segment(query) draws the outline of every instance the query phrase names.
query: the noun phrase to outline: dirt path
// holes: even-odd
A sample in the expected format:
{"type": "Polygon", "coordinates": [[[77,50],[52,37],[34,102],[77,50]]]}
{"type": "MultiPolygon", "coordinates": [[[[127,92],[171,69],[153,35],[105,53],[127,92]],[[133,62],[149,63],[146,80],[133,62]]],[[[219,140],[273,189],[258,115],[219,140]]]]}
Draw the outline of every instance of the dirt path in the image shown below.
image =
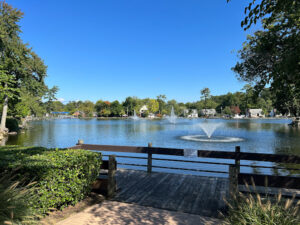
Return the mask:
{"type": "Polygon", "coordinates": [[[115,224],[122,225],[129,224],[133,225],[146,224],[148,225],[153,224],[167,224],[172,225],[179,224],[190,225],[188,224],[197,225],[201,225],[203,224],[208,225],[217,224],[221,224],[222,221],[217,219],[195,215],[172,211],[163,210],[154,208],[141,206],[134,204],[130,204],[113,201],[104,201],[103,203],[94,205],[86,209],[82,212],[72,215],[68,218],[56,224],[61,225],[83,225],[108,224],[108,225],[115,224]]]}

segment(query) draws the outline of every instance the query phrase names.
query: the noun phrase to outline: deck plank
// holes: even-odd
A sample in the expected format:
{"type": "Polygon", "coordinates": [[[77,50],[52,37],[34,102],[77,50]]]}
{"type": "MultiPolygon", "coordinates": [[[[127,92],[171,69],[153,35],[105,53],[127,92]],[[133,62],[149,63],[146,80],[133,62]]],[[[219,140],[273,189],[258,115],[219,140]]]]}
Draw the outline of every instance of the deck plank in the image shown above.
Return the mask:
{"type": "Polygon", "coordinates": [[[116,176],[118,189],[120,189],[113,200],[122,202],[139,204],[139,205],[171,210],[207,216],[218,216],[218,211],[223,209],[225,205],[223,197],[228,191],[228,181],[226,178],[208,177],[204,177],[192,175],[188,175],[165,173],[160,173],[154,172],[150,174],[144,171],[130,170],[121,169],[117,171],[116,176]]]}

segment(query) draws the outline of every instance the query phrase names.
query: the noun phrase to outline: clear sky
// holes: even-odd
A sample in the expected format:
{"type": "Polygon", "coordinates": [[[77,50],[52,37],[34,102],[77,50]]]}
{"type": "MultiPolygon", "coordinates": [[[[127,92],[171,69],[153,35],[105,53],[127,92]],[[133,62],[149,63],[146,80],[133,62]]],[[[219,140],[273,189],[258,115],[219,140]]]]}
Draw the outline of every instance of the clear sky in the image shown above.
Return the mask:
{"type": "Polygon", "coordinates": [[[147,97],[154,98],[160,94],[165,94],[168,99],[175,99],[183,102],[199,100],[200,90],[204,87],[210,88],[213,95],[223,94],[240,90],[244,84],[238,81],[231,68],[237,62],[236,51],[240,49],[248,34],[253,31],[244,32],[240,25],[247,1],[233,0],[228,4],[223,0],[78,0],[7,0],[6,2],[26,13],[20,24],[23,31],[22,37],[45,62],[48,67],[48,76],[46,81],[49,86],[57,85],[60,89],[58,97],[67,100],[118,100],[122,101],[128,96],[147,97]]]}

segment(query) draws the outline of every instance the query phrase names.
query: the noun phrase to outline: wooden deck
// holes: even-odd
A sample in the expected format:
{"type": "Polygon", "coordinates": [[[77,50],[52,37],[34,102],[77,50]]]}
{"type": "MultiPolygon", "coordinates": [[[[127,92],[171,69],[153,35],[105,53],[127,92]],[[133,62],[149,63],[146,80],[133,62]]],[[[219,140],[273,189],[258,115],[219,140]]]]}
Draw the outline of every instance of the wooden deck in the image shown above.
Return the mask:
{"type": "Polygon", "coordinates": [[[118,190],[116,195],[113,200],[128,203],[135,203],[144,206],[148,206],[156,208],[171,210],[206,216],[218,217],[220,211],[224,210],[225,204],[223,198],[228,192],[228,179],[224,178],[210,177],[203,177],[191,175],[187,175],[164,173],[153,173],[149,174],[143,171],[129,170],[121,169],[116,172],[117,186],[118,190]]]}

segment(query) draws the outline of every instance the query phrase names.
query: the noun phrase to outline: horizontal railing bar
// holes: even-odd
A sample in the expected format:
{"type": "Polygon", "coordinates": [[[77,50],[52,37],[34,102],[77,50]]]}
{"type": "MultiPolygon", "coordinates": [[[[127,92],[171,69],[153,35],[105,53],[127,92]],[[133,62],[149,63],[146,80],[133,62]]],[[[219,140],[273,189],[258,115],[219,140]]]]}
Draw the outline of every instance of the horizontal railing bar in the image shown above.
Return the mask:
{"type": "MultiPolygon", "coordinates": [[[[185,170],[190,171],[203,172],[216,173],[220,173],[227,174],[228,172],[223,171],[219,171],[203,170],[193,169],[183,168],[171,167],[155,166],[151,166],[154,168],[170,169],[179,170],[185,170]]],[[[134,164],[122,163],[118,163],[118,165],[136,166],[145,167],[147,167],[147,165],[139,164],[134,164]]]]}
{"type": "Polygon", "coordinates": [[[155,166],[151,166],[154,168],[160,168],[167,169],[182,170],[186,170],[190,171],[203,172],[215,173],[219,173],[228,174],[228,172],[223,171],[219,171],[203,170],[193,169],[183,168],[171,167],[155,166]]]}
{"type": "Polygon", "coordinates": [[[300,169],[294,168],[277,167],[276,166],[272,167],[273,166],[267,166],[253,165],[246,165],[244,164],[239,166],[243,167],[247,167],[260,168],[266,168],[275,169],[279,169],[294,170],[300,170],[300,169]]]}
{"type": "Polygon", "coordinates": [[[225,163],[211,162],[198,161],[186,160],[169,159],[168,159],[152,158],[154,160],[169,161],[183,162],[190,163],[194,163],[209,164],[224,165],[226,166],[229,165],[227,166],[231,165],[235,165],[232,163],[233,164],[229,163],[225,163]]]}
{"type": "MultiPolygon", "coordinates": [[[[196,150],[198,153],[198,157],[213,158],[234,159],[254,161],[263,161],[287,163],[291,163],[300,164],[300,156],[290,155],[280,155],[260,153],[247,153],[243,152],[235,153],[237,152],[216,151],[200,150],[196,150]]],[[[95,150],[102,151],[124,152],[133,153],[150,153],[154,154],[167,155],[184,156],[184,149],[169,148],[149,147],[122,146],[104,145],[97,145],[81,144],[83,145],[78,145],[70,148],[75,149],[95,150]]]]}
{"type": "Polygon", "coordinates": [[[147,165],[141,164],[134,164],[122,163],[118,163],[118,165],[123,165],[134,166],[147,167],[147,165]]]}
{"type": "MultiPolygon", "coordinates": [[[[182,162],[189,163],[195,163],[206,164],[221,165],[228,166],[233,165],[235,164],[229,163],[209,162],[199,161],[186,160],[168,159],[152,158],[153,160],[166,161],[182,162]]],[[[251,165],[242,164],[241,167],[246,167],[259,168],[276,169],[285,170],[283,169],[297,171],[299,170],[300,172],[300,169],[294,168],[276,167],[275,165],[274,167],[270,166],[251,165]]],[[[147,157],[143,157],[127,156],[122,156],[118,155],[115,157],[125,158],[142,159],[147,159],[147,157]]],[[[110,155],[104,155],[103,156],[107,157],[110,155]]]]}
{"type": "MultiPolygon", "coordinates": [[[[147,157],[140,157],[130,156],[126,156],[116,155],[116,157],[124,158],[128,158],[141,159],[147,159],[147,157]]],[[[110,155],[101,155],[107,157],[110,155]]]]}

